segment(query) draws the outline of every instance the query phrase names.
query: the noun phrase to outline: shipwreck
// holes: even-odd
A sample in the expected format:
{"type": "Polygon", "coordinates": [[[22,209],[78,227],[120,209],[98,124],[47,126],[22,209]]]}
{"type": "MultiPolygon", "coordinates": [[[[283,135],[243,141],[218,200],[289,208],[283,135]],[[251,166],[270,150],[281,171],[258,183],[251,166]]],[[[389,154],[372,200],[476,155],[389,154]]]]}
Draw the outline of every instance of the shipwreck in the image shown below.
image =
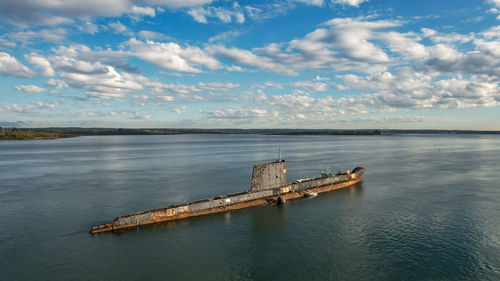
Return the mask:
{"type": "Polygon", "coordinates": [[[361,181],[365,169],[361,167],[356,167],[352,171],[348,170],[344,172],[340,170],[336,173],[322,172],[320,177],[295,180],[289,184],[286,179],[286,161],[280,158],[274,162],[254,165],[250,189],[242,192],[214,197],[192,202],[165,207],[117,217],[110,223],[91,227],[90,232],[92,234],[115,231],[139,226],[171,221],[210,214],[269,204],[280,204],[292,199],[315,196],[320,193],[327,192],[351,186],[361,181]]]}

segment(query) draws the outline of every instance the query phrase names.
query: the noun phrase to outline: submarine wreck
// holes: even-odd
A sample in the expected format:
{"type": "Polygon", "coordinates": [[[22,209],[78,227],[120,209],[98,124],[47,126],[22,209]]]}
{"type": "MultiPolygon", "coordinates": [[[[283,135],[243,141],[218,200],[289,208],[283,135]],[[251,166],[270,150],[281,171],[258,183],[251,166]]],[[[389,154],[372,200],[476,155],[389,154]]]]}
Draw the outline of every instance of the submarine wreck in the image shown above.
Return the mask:
{"type": "Polygon", "coordinates": [[[188,203],[181,204],[117,217],[110,223],[91,227],[90,233],[92,234],[115,231],[139,226],[171,221],[192,217],[222,212],[275,203],[279,204],[291,199],[314,196],[319,193],[322,193],[351,186],[361,181],[365,169],[361,167],[357,167],[351,171],[342,172],[341,170],[336,174],[322,172],[320,177],[307,179],[300,179],[287,184],[286,175],[286,161],[279,159],[274,162],[254,165],[253,170],[251,184],[251,189],[242,192],[214,197],[188,203]]]}

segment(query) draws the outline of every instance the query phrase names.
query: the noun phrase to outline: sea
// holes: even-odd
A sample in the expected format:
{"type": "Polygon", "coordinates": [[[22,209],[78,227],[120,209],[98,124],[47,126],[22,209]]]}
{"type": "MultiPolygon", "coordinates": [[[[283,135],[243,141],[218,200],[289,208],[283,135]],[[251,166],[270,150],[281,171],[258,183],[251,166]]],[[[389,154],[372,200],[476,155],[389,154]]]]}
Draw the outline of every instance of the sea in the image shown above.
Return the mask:
{"type": "Polygon", "coordinates": [[[297,136],[196,134],[154,136],[91,136],[50,140],[0,141],[0,281],[39,280],[308,280],[500,280],[500,135],[413,134],[339,136],[297,136]],[[290,201],[280,206],[270,205],[137,228],[117,233],[89,235],[90,226],[111,222],[117,216],[249,189],[253,164],[276,161],[279,149],[286,160],[288,181],[319,176],[322,171],[351,170],[358,166],[366,168],[362,183],[312,198],[290,201]]]}

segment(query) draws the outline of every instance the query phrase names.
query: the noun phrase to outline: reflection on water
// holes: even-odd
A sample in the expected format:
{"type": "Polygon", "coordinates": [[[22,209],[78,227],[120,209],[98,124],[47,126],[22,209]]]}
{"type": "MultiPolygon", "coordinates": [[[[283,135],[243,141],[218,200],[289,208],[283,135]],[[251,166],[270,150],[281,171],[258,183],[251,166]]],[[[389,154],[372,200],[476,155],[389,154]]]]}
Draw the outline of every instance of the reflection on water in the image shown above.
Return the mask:
{"type": "Polygon", "coordinates": [[[500,189],[500,137],[475,135],[310,136],[208,135],[180,135],[176,136],[118,136],[86,137],[46,141],[0,142],[0,269],[3,280],[198,280],[500,280],[500,189]],[[287,161],[288,180],[318,176],[322,170],[352,169],[360,165],[367,169],[362,183],[352,187],[320,195],[310,200],[290,200],[283,206],[273,205],[211,215],[135,229],[119,233],[93,236],[87,233],[91,225],[105,223],[120,215],[248,189],[253,164],[273,160],[279,145],[287,161]]]}

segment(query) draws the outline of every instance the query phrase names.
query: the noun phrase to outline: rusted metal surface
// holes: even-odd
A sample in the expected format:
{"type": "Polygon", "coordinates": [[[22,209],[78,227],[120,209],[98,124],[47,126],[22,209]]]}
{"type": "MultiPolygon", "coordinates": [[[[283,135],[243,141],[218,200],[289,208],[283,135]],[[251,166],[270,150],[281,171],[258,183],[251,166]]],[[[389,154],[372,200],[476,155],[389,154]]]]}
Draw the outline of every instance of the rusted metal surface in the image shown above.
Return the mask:
{"type": "Polygon", "coordinates": [[[112,223],[92,227],[90,233],[94,234],[119,230],[138,226],[170,221],[240,209],[256,206],[265,205],[276,201],[279,196],[286,200],[294,199],[302,197],[308,192],[323,193],[351,186],[361,181],[364,172],[364,168],[356,168],[351,172],[335,175],[330,177],[310,179],[299,182],[291,183],[281,187],[257,191],[249,191],[197,201],[191,203],[152,210],[115,218],[112,223]]]}

